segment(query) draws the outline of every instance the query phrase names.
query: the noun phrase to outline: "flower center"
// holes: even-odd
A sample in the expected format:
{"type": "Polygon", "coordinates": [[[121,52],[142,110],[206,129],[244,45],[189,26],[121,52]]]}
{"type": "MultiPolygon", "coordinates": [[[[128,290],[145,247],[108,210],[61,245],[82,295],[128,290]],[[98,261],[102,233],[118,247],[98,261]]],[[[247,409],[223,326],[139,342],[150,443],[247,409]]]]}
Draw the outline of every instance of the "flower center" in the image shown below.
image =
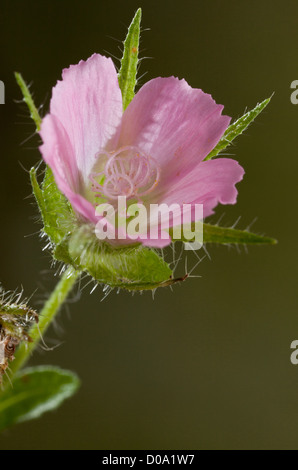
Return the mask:
{"type": "Polygon", "coordinates": [[[159,169],[155,159],[141,152],[138,148],[131,146],[121,148],[114,152],[100,151],[96,156],[97,159],[96,168],[103,169],[102,171],[91,173],[90,178],[92,183],[91,190],[96,193],[95,197],[105,197],[111,199],[117,199],[118,196],[125,196],[128,198],[137,198],[138,200],[143,196],[151,192],[158,183],[160,175],[159,169]]]}

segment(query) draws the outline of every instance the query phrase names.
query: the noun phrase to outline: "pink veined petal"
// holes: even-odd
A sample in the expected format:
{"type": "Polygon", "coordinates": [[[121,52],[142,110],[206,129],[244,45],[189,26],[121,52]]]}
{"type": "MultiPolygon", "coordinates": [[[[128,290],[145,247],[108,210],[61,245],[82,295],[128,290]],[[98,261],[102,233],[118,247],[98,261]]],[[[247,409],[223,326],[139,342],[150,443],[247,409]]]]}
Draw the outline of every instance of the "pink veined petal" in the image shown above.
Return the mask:
{"type": "Polygon", "coordinates": [[[196,168],[173,186],[171,190],[164,194],[161,202],[169,204],[175,203],[182,204],[203,204],[203,208],[204,218],[212,214],[214,209],[218,203],[225,204],[235,204],[238,192],[234,185],[241,181],[245,172],[236,160],[224,158],[218,158],[218,159],[201,162],[196,168]]]}
{"type": "Polygon", "coordinates": [[[85,218],[90,221],[96,221],[95,212],[93,205],[77,192],[80,188],[79,174],[76,165],[73,165],[74,159],[72,146],[62,124],[54,116],[48,115],[42,121],[40,134],[44,144],[40,146],[40,150],[45,161],[53,171],[54,177],[58,187],[70,202],[74,210],[85,218]]]}
{"type": "Polygon", "coordinates": [[[43,145],[40,146],[40,150],[45,161],[51,168],[55,167],[54,175],[57,183],[61,184],[62,179],[71,188],[74,190],[78,189],[79,181],[79,173],[74,161],[73,148],[63,126],[58,119],[51,115],[47,115],[42,121],[40,135],[43,141],[43,145]]]}
{"type": "Polygon", "coordinates": [[[77,166],[83,179],[87,183],[89,174],[96,161],[96,153],[103,149],[115,131],[121,120],[122,114],[122,98],[116,71],[112,60],[98,54],[94,54],[87,60],[63,70],[62,78],[53,89],[50,110],[51,114],[57,117],[62,124],[73,146],[74,158],[73,165],[77,166]]]}
{"type": "Polygon", "coordinates": [[[156,78],[145,84],[136,95],[128,107],[123,116],[122,124],[117,133],[117,147],[132,145],[138,147],[157,161],[162,170],[166,168],[166,174],[163,178],[162,185],[166,184],[168,177],[176,174],[178,179],[188,173],[192,168],[206,157],[219,141],[229,124],[231,118],[221,115],[224,106],[216,104],[212,97],[201,90],[191,88],[185,80],[180,80],[174,77],[168,78],[156,78]]]}

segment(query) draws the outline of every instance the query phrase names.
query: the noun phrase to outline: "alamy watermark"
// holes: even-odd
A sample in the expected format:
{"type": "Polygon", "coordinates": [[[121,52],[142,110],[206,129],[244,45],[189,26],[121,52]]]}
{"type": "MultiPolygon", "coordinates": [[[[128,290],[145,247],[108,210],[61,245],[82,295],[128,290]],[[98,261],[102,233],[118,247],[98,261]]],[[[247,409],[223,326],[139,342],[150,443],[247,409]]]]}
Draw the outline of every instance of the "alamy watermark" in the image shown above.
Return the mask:
{"type": "Polygon", "coordinates": [[[290,99],[292,104],[297,105],[298,103],[298,80],[293,80],[295,81],[292,81],[290,88],[295,90],[291,93],[290,99]]]}
{"type": "Polygon", "coordinates": [[[290,346],[291,349],[293,349],[295,350],[291,353],[290,360],[293,365],[298,365],[298,340],[293,340],[290,346]]]}
{"type": "Polygon", "coordinates": [[[169,240],[169,236],[173,241],[182,239],[185,243],[185,250],[197,250],[201,248],[203,244],[203,204],[197,204],[153,204],[145,205],[141,203],[131,203],[127,208],[127,201],[125,196],[119,196],[117,199],[117,204],[101,203],[96,208],[96,216],[98,220],[95,231],[97,238],[101,240],[133,240],[137,241],[146,240],[169,240]]]}
{"type": "Polygon", "coordinates": [[[4,82],[0,80],[0,104],[5,104],[5,87],[4,82]]]}

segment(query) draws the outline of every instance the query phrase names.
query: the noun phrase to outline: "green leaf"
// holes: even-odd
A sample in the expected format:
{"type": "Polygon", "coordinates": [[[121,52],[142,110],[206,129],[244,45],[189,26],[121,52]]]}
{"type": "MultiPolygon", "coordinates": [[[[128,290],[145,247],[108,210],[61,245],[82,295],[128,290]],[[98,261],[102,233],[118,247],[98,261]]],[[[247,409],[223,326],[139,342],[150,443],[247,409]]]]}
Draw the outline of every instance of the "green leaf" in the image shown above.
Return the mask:
{"type": "Polygon", "coordinates": [[[40,417],[44,413],[58,408],[62,402],[73,395],[79,387],[80,383],[78,378],[74,373],[50,366],[42,366],[40,367],[28,368],[17,374],[16,375],[13,382],[13,388],[8,386],[4,392],[0,395],[0,430],[5,429],[15,424],[40,417]]]}
{"type": "Polygon", "coordinates": [[[31,94],[28,87],[23,78],[21,74],[17,72],[15,72],[15,77],[23,95],[23,99],[24,101],[27,105],[29,109],[31,118],[35,122],[37,131],[41,130],[40,129],[41,124],[42,120],[37,109],[35,105],[31,94]]]}
{"type": "Polygon", "coordinates": [[[139,41],[140,37],[140,27],[142,12],[143,11],[139,8],[136,13],[129,28],[128,33],[124,42],[124,48],[123,57],[121,61],[121,65],[118,77],[120,89],[121,89],[123,102],[123,109],[125,110],[133,98],[136,84],[136,80],[138,63],[139,41]]]}
{"type": "Polygon", "coordinates": [[[243,133],[247,128],[256,118],[264,109],[269,103],[271,99],[271,97],[259,104],[252,110],[248,112],[232,124],[230,125],[217,145],[209,154],[204,160],[209,160],[213,158],[230,145],[233,140],[239,135],[243,133]]]}

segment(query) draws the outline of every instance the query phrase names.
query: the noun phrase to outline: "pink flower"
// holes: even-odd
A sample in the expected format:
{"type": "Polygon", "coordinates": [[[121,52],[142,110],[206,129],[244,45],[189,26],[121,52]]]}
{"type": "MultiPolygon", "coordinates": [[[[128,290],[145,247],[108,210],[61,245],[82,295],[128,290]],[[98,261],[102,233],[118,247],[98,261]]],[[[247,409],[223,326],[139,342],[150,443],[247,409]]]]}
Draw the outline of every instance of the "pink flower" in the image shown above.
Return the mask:
{"type": "MultiPolygon", "coordinates": [[[[52,170],[58,187],[68,199],[77,215],[95,225],[98,221],[95,211],[97,203],[104,200],[113,204],[119,195],[127,196],[127,201],[137,201],[146,204],[204,204],[204,217],[210,216],[217,204],[235,204],[237,196],[236,183],[242,179],[245,170],[233,159],[222,158],[206,161],[202,161],[216,145],[229,125],[230,117],[221,115],[224,106],[216,104],[211,96],[198,89],[191,88],[185,81],[173,77],[153,79],[143,86],[123,114],[122,98],[115,68],[111,59],[95,54],[87,60],[63,70],[62,78],[53,89],[50,112],[43,120],[40,133],[44,144],[40,148],[43,158],[52,170]]],[[[171,242],[167,240],[141,240],[144,244],[161,247],[171,242]]]]}

